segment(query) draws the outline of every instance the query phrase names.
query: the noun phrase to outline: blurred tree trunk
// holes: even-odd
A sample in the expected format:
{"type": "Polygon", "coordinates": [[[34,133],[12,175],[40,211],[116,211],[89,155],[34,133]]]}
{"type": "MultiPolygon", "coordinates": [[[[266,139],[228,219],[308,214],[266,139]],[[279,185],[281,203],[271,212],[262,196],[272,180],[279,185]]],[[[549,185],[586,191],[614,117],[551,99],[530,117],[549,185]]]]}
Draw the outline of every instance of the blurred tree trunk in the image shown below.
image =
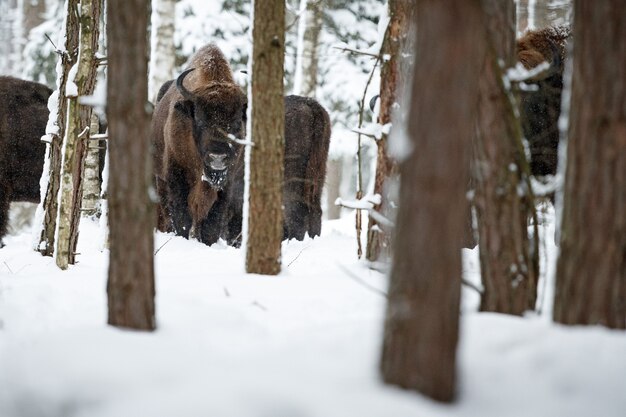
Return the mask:
{"type": "Polygon", "coordinates": [[[92,107],[79,104],[79,97],[92,95],[95,87],[97,66],[96,54],[98,49],[99,29],[99,24],[102,7],[102,0],[80,0],[80,32],[78,58],[74,77],[67,81],[75,85],[67,91],[68,106],[67,123],[63,142],[61,179],[59,193],[59,208],[56,234],[57,238],[55,252],[57,266],[65,270],[69,264],[74,264],[77,244],[82,202],[82,184],[85,158],[90,135],[92,107]],[[76,91],[69,93],[74,87],[76,91]]]}
{"type": "Polygon", "coordinates": [[[249,164],[250,171],[248,188],[249,202],[247,235],[246,272],[276,276],[281,271],[281,244],[283,236],[283,217],[282,202],[284,150],[284,90],[283,85],[285,38],[285,7],[284,0],[254,0],[254,10],[251,88],[251,107],[250,136],[255,145],[246,149],[250,153],[249,164]]]}
{"type": "Polygon", "coordinates": [[[293,94],[316,98],[318,63],[318,56],[319,36],[321,31],[322,21],[322,6],[323,0],[300,0],[300,13],[298,31],[298,45],[300,48],[297,52],[296,66],[294,80],[294,90],[293,94]]]}
{"type": "Polygon", "coordinates": [[[327,162],[327,171],[325,189],[326,187],[326,216],[328,220],[339,219],[341,212],[341,207],[334,202],[340,197],[340,193],[342,177],[343,157],[334,158],[330,157],[327,162]]]}
{"type": "Polygon", "coordinates": [[[407,158],[400,162],[400,199],[386,317],[381,366],[382,376],[385,382],[418,391],[438,401],[452,401],[455,395],[456,353],[462,268],[459,242],[464,233],[467,182],[469,177],[472,133],[474,129],[479,74],[484,62],[484,35],[482,12],[479,0],[458,0],[443,2],[435,0],[418,0],[416,8],[415,62],[428,62],[428,65],[415,65],[409,121],[409,137],[413,150],[407,158]]]}
{"type": "Polygon", "coordinates": [[[573,30],[574,47],[571,102],[569,124],[560,253],[557,265],[554,319],[565,324],[599,324],[614,328],[626,328],[626,76],[626,9],[621,1],[591,2],[576,0],[573,30]]]}
{"type": "MultiPolygon", "coordinates": [[[[100,176],[99,172],[100,166],[100,140],[90,139],[87,144],[87,152],[85,160],[83,180],[82,205],[82,213],[87,216],[93,216],[98,214],[98,204],[100,197],[100,176]]],[[[91,118],[89,135],[91,139],[95,135],[99,134],[99,123],[98,118],[93,112],[91,118]]]]}
{"type": "Polygon", "coordinates": [[[175,62],[175,48],[174,41],[175,19],[175,8],[176,0],[152,0],[152,12],[151,49],[149,67],[149,99],[156,104],[156,97],[159,90],[162,85],[173,77],[175,62]]]}
{"type": "Polygon", "coordinates": [[[110,234],[110,255],[107,290],[108,296],[108,323],[115,326],[152,331],[155,327],[154,245],[153,232],[155,221],[154,205],[149,196],[153,181],[150,151],[149,127],[147,73],[148,40],[146,33],[148,25],[150,2],[146,0],[109,0],[107,14],[108,58],[107,117],[109,124],[109,154],[110,172],[108,194],[110,234]]]}
{"type": "Polygon", "coordinates": [[[515,116],[514,107],[502,81],[503,70],[515,64],[515,7],[513,1],[482,0],[486,18],[489,49],[484,61],[479,83],[480,87],[476,136],[474,143],[474,179],[475,191],[474,204],[477,215],[481,272],[484,290],[481,300],[480,310],[522,315],[523,311],[535,309],[538,271],[538,238],[532,193],[529,178],[529,167],[525,157],[519,120],[515,116]],[[535,232],[530,236],[527,225],[529,218],[534,219],[535,232]]]}
{"type": "Polygon", "coordinates": [[[53,103],[54,107],[50,113],[46,135],[48,141],[41,184],[42,188],[46,190],[38,208],[39,218],[43,218],[43,224],[35,226],[35,233],[38,243],[35,249],[39,251],[45,256],[52,256],[55,248],[55,234],[57,227],[58,201],[62,160],[61,145],[66,133],[66,129],[68,102],[66,95],[66,88],[70,70],[78,60],[79,31],[79,19],[78,14],[79,0],[66,0],[65,5],[66,12],[64,26],[64,34],[65,44],[58,47],[63,48],[57,67],[57,77],[56,88],[51,97],[49,103],[53,103]]]}
{"type": "MultiPolygon", "coordinates": [[[[380,95],[380,109],[378,117],[378,123],[383,126],[392,123],[392,116],[399,99],[398,92],[402,91],[406,82],[403,78],[400,69],[403,59],[402,53],[409,34],[409,20],[414,4],[411,0],[388,0],[389,23],[383,41],[380,53],[382,57],[380,95]]],[[[374,193],[382,196],[381,203],[373,208],[386,217],[390,217],[391,200],[385,182],[398,173],[396,164],[389,155],[387,150],[388,134],[383,134],[381,139],[377,141],[377,161],[374,186],[374,193]]],[[[370,214],[368,224],[366,258],[371,261],[389,258],[391,248],[389,230],[384,230],[370,214]]]]}

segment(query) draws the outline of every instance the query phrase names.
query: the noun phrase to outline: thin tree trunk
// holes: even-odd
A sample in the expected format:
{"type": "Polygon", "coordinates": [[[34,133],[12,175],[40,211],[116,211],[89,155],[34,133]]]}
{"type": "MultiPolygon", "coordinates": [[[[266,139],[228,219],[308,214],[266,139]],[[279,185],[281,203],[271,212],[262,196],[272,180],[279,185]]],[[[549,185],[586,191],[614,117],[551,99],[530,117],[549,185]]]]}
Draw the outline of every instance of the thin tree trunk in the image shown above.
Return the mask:
{"type": "Polygon", "coordinates": [[[567,158],[560,251],[557,265],[554,320],[566,324],[599,324],[614,328],[626,329],[626,77],[626,9],[621,1],[590,2],[575,0],[573,38],[574,48],[570,121],[567,145],[567,158]]]}
{"type": "Polygon", "coordinates": [[[148,42],[146,32],[149,16],[149,0],[109,0],[107,14],[108,54],[107,117],[109,124],[109,145],[110,179],[108,192],[110,235],[110,257],[107,289],[108,297],[108,323],[115,326],[152,331],[155,327],[154,245],[153,230],[155,221],[154,204],[149,197],[152,179],[149,132],[147,73],[148,42]]]}
{"type": "Polygon", "coordinates": [[[484,55],[483,21],[479,0],[459,0],[443,2],[435,0],[418,0],[416,10],[415,62],[427,62],[429,65],[415,65],[409,121],[409,136],[413,151],[400,164],[401,183],[399,207],[381,364],[382,375],[385,382],[418,391],[436,400],[451,401],[455,395],[456,354],[462,269],[459,243],[464,231],[465,217],[465,200],[478,89],[478,78],[484,55]]]}
{"type": "Polygon", "coordinates": [[[293,94],[311,97],[315,97],[316,95],[318,64],[318,49],[322,23],[322,6],[323,0],[301,0],[298,34],[298,45],[301,49],[297,50],[297,56],[294,80],[294,90],[293,94]]]}
{"type": "MultiPolygon", "coordinates": [[[[409,33],[409,21],[413,6],[413,1],[407,0],[389,0],[389,22],[380,52],[383,57],[381,67],[380,110],[377,123],[384,125],[391,123],[393,110],[398,101],[397,92],[402,90],[407,81],[403,79],[400,68],[403,58],[403,47],[407,40],[409,33]]],[[[382,196],[381,203],[373,208],[385,216],[389,216],[390,198],[385,182],[397,174],[396,164],[390,157],[387,150],[388,134],[383,134],[381,139],[377,141],[377,162],[374,186],[374,193],[382,196]]],[[[375,219],[370,214],[368,224],[366,258],[371,261],[389,258],[391,249],[389,233],[384,231],[375,219]]]]}
{"type": "Polygon", "coordinates": [[[74,77],[68,81],[75,85],[76,91],[68,95],[68,122],[63,143],[61,180],[59,194],[59,209],[56,234],[57,239],[55,253],[57,266],[65,270],[69,264],[74,264],[81,213],[82,193],[82,182],[85,158],[91,122],[92,107],[80,105],[78,101],[79,97],[91,95],[94,90],[96,79],[97,61],[95,55],[98,49],[99,29],[99,23],[102,0],[80,0],[80,32],[78,58],[76,70],[74,77]]]}
{"type": "Polygon", "coordinates": [[[340,192],[342,177],[343,158],[334,159],[329,157],[327,164],[326,186],[326,215],[328,220],[339,219],[341,212],[341,207],[335,203],[340,196],[340,192]]]}
{"type": "Polygon", "coordinates": [[[250,172],[248,190],[249,199],[246,268],[247,272],[271,275],[279,274],[281,267],[281,244],[283,236],[283,217],[282,204],[284,145],[284,112],[283,83],[285,38],[284,34],[285,9],[284,0],[254,0],[254,8],[251,95],[251,136],[254,146],[246,150],[250,152],[249,165],[250,172]]]}
{"type": "Polygon", "coordinates": [[[68,102],[66,98],[66,87],[70,70],[77,60],[79,40],[79,27],[78,10],[79,0],[66,0],[66,13],[64,25],[65,43],[57,65],[57,87],[49,100],[49,107],[52,107],[46,132],[48,142],[41,184],[42,193],[45,189],[45,194],[41,199],[38,209],[37,218],[43,219],[43,224],[36,226],[37,243],[35,249],[39,251],[45,256],[52,256],[55,248],[55,237],[58,209],[58,193],[60,186],[61,166],[62,160],[61,147],[66,129],[68,102]]]}
{"type": "MultiPolygon", "coordinates": [[[[100,198],[100,177],[99,173],[100,165],[100,140],[89,139],[87,146],[87,154],[85,160],[83,184],[82,209],[83,214],[89,216],[95,216],[98,212],[98,202],[100,198]]],[[[90,138],[99,133],[99,123],[96,115],[92,112],[89,134],[90,138]]]]}
{"type": "Polygon", "coordinates": [[[172,79],[175,65],[175,48],[174,41],[175,19],[175,8],[176,0],[153,0],[152,14],[151,19],[152,24],[151,37],[151,50],[149,66],[149,99],[156,104],[156,96],[161,86],[167,81],[172,79]]]}
{"type": "Polygon", "coordinates": [[[538,269],[538,235],[536,229],[531,237],[527,228],[528,219],[532,218],[537,229],[532,194],[530,189],[528,164],[525,158],[519,122],[514,114],[513,104],[502,82],[503,68],[497,63],[502,62],[505,69],[515,62],[514,3],[497,0],[482,0],[487,19],[489,50],[484,61],[479,84],[480,88],[476,134],[474,145],[475,154],[474,173],[476,191],[474,202],[477,214],[481,272],[484,290],[481,300],[480,310],[522,315],[523,311],[535,309],[538,269]]]}

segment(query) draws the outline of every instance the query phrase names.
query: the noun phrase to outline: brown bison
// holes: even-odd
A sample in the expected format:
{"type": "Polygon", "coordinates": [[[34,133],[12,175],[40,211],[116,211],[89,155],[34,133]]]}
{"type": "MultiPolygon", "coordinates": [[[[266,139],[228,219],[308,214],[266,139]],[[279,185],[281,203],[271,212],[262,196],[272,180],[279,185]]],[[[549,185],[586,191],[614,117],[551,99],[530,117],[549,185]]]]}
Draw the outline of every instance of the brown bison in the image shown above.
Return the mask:
{"type": "Polygon", "coordinates": [[[0,80],[0,247],[4,246],[1,240],[6,233],[10,202],[15,201],[40,202],[40,189],[39,182],[42,174],[45,149],[45,145],[40,139],[45,133],[49,112],[47,106],[48,99],[52,92],[47,86],[38,83],[2,76],[0,80]]]}
{"type": "Polygon", "coordinates": [[[166,231],[172,230],[188,239],[190,235],[207,244],[212,244],[219,238],[227,208],[233,175],[243,163],[241,147],[230,139],[245,137],[246,96],[239,86],[235,84],[230,67],[219,48],[214,45],[208,45],[197,51],[190,61],[188,68],[173,82],[166,83],[163,87],[153,115],[152,128],[156,184],[159,197],[159,230],[166,231]]]}
{"type": "MultiPolygon", "coordinates": [[[[302,240],[307,232],[312,237],[321,235],[321,194],[325,179],[331,129],[330,120],[327,112],[318,102],[311,98],[291,95],[285,98],[285,142],[283,199],[284,211],[284,239],[294,239],[302,240]]],[[[239,246],[241,239],[243,194],[244,190],[243,166],[237,173],[233,187],[228,221],[223,236],[229,244],[239,246]]]]}
{"type": "Polygon", "coordinates": [[[524,135],[528,141],[531,155],[531,173],[536,176],[554,175],[557,169],[559,134],[558,123],[561,107],[561,96],[563,84],[563,66],[566,43],[570,35],[570,30],[566,27],[550,28],[526,32],[523,37],[517,40],[517,53],[518,59],[526,69],[533,69],[543,62],[547,62],[551,65],[547,71],[528,81],[531,87],[521,92],[521,123],[524,135]]]}

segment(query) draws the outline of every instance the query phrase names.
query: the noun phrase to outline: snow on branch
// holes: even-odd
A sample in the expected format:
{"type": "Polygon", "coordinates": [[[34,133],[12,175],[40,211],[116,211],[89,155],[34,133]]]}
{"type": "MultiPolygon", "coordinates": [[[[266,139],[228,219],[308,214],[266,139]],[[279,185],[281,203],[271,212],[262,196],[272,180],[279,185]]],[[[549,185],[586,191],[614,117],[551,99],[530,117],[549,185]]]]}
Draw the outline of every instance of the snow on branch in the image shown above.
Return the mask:
{"type": "Polygon", "coordinates": [[[391,229],[395,227],[393,222],[374,209],[374,207],[381,204],[382,200],[380,194],[376,194],[372,195],[367,195],[358,200],[350,201],[345,201],[339,198],[335,201],[335,205],[338,205],[347,208],[361,210],[367,210],[372,218],[380,225],[391,229]]]}
{"type": "Polygon", "coordinates": [[[521,64],[517,63],[515,67],[509,68],[506,72],[505,76],[505,80],[516,83],[537,79],[541,79],[546,77],[549,73],[551,67],[548,62],[545,61],[540,64],[532,69],[528,70],[521,64]]]}
{"type": "Polygon", "coordinates": [[[384,125],[377,123],[371,123],[361,128],[351,129],[352,132],[379,140],[381,139],[383,135],[389,135],[392,126],[391,122],[384,125]]]}
{"type": "Polygon", "coordinates": [[[332,46],[332,48],[340,50],[344,52],[346,52],[361,55],[369,56],[375,58],[380,59],[380,57],[379,53],[370,51],[373,48],[369,48],[369,50],[361,50],[354,48],[352,48],[345,44],[338,44],[340,45],[336,45],[332,46]]]}

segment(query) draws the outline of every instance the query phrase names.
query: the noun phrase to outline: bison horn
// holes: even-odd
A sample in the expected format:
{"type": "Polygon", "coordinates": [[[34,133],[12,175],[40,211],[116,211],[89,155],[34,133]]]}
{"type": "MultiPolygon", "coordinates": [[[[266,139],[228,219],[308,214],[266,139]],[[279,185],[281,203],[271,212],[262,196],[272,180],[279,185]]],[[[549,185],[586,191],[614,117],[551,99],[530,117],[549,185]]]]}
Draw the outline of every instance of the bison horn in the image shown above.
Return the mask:
{"type": "Polygon", "coordinates": [[[189,100],[193,100],[193,94],[186,89],[183,84],[184,77],[185,78],[190,72],[194,71],[194,68],[193,68],[185,70],[183,73],[182,72],[179,76],[176,81],[176,86],[177,88],[185,99],[189,100]]]}

